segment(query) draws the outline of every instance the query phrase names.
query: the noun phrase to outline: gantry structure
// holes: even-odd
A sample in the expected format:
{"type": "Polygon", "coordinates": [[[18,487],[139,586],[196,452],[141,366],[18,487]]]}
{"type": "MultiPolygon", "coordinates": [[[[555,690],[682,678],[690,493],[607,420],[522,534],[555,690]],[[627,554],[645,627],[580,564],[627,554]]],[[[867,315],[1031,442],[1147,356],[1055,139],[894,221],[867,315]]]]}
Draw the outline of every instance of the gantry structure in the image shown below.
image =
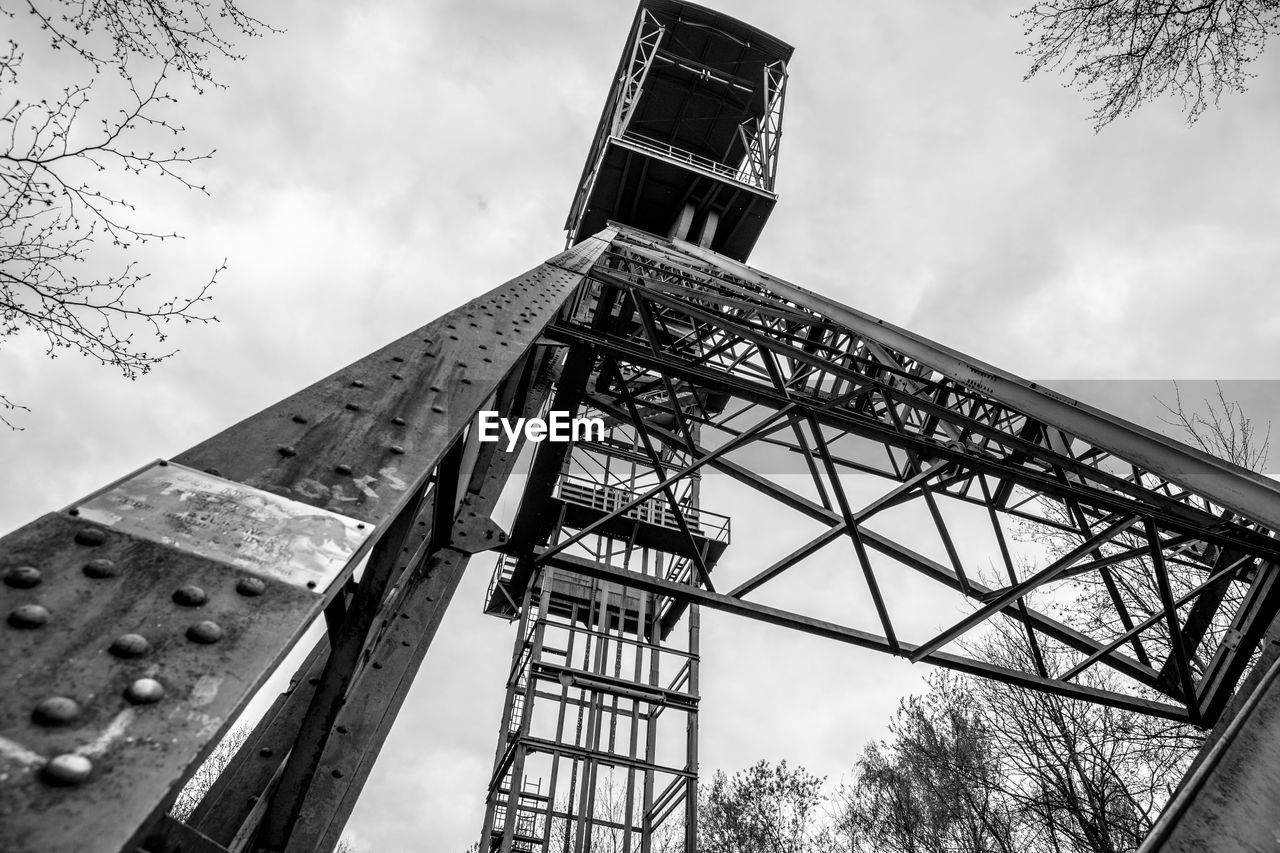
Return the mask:
{"type": "Polygon", "coordinates": [[[497,558],[483,609],[516,624],[480,838],[482,851],[696,850],[700,625],[704,611],[724,612],[906,659],[1212,729],[1211,738],[1145,844],[1144,851],[1272,850],[1280,754],[1275,618],[1280,601],[1280,491],[1274,482],[745,264],[776,201],[775,186],[790,47],[759,29],[687,2],[641,0],[567,219],[568,247],[538,266],[171,459],[159,460],[0,539],[3,693],[0,697],[0,841],[6,851],[293,851],[332,850],[472,556],[497,558]],[[190,815],[170,815],[175,797],[291,651],[303,662],[190,815]],[[532,418],[556,410],[602,425],[575,441],[483,441],[479,417],[532,418]],[[729,539],[735,489],[764,502],[780,553],[735,553],[729,539]],[[822,568],[774,603],[767,596],[815,563],[822,568]],[[518,487],[518,510],[502,519],[498,499],[518,487]],[[1018,654],[992,655],[993,635],[1018,654]]]}

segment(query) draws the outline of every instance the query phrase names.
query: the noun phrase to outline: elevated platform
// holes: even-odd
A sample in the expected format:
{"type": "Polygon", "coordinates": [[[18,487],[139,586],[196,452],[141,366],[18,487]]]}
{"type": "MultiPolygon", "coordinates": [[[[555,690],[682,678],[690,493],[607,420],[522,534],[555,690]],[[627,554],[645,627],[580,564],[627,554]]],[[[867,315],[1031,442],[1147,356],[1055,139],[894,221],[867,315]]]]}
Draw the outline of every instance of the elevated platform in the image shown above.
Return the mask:
{"type": "Polygon", "coordinates": [[[610,219],[651,232],[688,238],[737,260],[746,260],[777,200],[774,190],[787,66],[793,48],[769,34],[733,18],[690,3],[644,0],[640,6],[610,92],[565,226],[572,244],[600,230],[610,219]]]}
{"type": "MultiPolygon", "coordinates": [[[[634,548],[649,548],[670,555],[672,559],[663,573],[669,580],[682,579],[688,570],[689,540],[680,529],[669,503],[662,497],[650,498],[621,513],[616,511],[639,496],[626,490],[604,486],[577,477],[561,477],[550,498],[562,515],[566,530],[580,530],[615,513],[596,529],[599,534],[623,542],[631,542],[634,548]]],[[[684,509],[684,515],[695,545],[709,568],[718,562],[730,540],[730,519],[726,516],[699,509],[684,509]]],[[[515,579],[528,573],[516,573],[516,559],[504,555],[500,560],[486,596],[485,612],[506,618],[517,614],[524,584],[516,585],[515,579]]],[[[584,602],[590,598],[592,581],[562,572],[554,592],[566,601],[584,602]]],[[[632,613],[639,611],[641,593],[635,592],[634,603],[627,602],[621,611],[632,613]]]]}
{"type": "MultiPolygon", "coordinates": [[[[680,529],[676,516],[667,500],[659,494],[604,522],[597,530],[600,534],[624,541],[631,541],[635,547],[650,548],[675,555],[687,555],[690,544],[680,529]]],[[[561,477],[552,498],[563,507],[565,527],[579,530],[599,520],[635,499],[638,495],[626,490],[598,485],[576,477],[561,477]]],[[[729,541],[729,518],[706,510],[683,508],[683,514],[694,541],[708,564],[716,563],[729,541]]]]}

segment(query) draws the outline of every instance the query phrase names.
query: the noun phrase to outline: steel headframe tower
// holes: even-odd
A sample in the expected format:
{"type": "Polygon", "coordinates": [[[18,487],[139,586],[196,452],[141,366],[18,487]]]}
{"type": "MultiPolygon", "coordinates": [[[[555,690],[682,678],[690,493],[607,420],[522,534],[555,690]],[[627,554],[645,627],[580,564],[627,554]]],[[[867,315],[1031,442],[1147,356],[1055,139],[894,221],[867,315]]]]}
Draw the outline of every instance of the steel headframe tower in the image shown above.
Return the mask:
{"type": "Polygon", "coordinates": [[[1280,490],[1273,482],[743,264],[772,208],[789,46],[745,24],[688,3],[642,0],[569,216],[567,251],[176,457],[150,465],[0,539],[4,691],[0,699],[0,838],[6,851],[313,851],[333,848],[471,555],[496,550],[502,557],[485,608],[519,622],[483,836],[488,850],[586,850],[607,837],[640,852],[669,841],[692,851],[696,814],[699,607],[719,610],[909,659],[1217,730],[1147,843],[1145,850],[1271,850],[1280,763],[1280,671],[1270,626],[1280,604],[1280,490]],[[180,821],[166,814],[175,797],[259,687],[314,622],[324,635],[192,814],[180,821]],[[491,518],[523,446],[481,441],[480,413],[526,418],[549,409],[602,420],[606,433],[536,445],[509,534],[491,518]],[[705,471],[772,504],[775,538],[806,532],[778,558],[723,557],[729,523],[701,505],[705,471]],[[842,622],[759,600],[818,556],[861,591],[838,601],[842,622]],[[1008,527],[1018,523],[1069,544],[1019,561],[1008,527]],[[1091,591],[1094,619],[1077,625],[1041,605],[1074,595],[1072,583],[1091,591]],[[1001,620],[1021,654],[994,662],[972,649],[1001,620]],[[985,577],[975,567],[974,548],[999,569],[985,577]],[[769,477],[781,459],[800,476],[769,477]]]}

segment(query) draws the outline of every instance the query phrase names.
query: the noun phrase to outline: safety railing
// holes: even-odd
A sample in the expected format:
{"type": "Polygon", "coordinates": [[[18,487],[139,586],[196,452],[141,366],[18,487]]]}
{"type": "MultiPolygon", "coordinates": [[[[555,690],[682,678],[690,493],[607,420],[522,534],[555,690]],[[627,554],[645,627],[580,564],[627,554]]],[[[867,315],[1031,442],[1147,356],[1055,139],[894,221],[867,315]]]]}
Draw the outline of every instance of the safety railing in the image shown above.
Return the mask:
{"type": "Polygon", "coordinates": [[[627,130],[622,134],[621,139],[631,145],[689,165],[727,179],[761,189],[768,189],[762,176],[757,175],[752,171],[732,166],[638,134],[627,130]]]}
{"type": "MultiPolygon", "coordinates": [[[[637,498],[636,492],[600,484],[573,475],[564,475],[557,484],[556,496],[566,502],[594,509],[604,513],[613,513],[637,498]]],[[[693,535],[725,543],[729,542],[730,522],[729,517],[697,508],[682,506],[681,512],[693,535]]],[[[659,494],[627,509],[621,516],[675,530],[679,529],[677,518],[666,498],[659,494]]]]}

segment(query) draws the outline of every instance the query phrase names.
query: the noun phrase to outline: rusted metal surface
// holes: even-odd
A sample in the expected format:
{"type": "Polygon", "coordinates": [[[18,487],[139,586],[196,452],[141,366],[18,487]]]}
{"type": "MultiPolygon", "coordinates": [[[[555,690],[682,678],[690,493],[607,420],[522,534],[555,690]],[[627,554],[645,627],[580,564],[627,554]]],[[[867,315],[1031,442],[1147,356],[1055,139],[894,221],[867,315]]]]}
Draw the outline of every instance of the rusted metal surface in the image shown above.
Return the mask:
{"type": "Polygon", "coordinates": [[[356,675],[348,698],[332,723],[331,732],[285,850],[304,852],[333,849],[360,793],[456,589],[471,555],[447,547],[435,553],[424,568],[407,581],[400,604],[388,614],[392,617],[370,653],[368,664],[356,675]]]}
{"type": "Polygon", "coordinates": [[[438,458],[582,281],[580,270],[604,250],[609,232],[604,239],[592,237],[542,264],[175,457],[174,461],[194,469],[218,471],[219,476],[372,524],[382,524],[402,509],[407,495],[434,469],[438,458]]]}
{"type": "Polygon", "coordinates": [[[318,683],[329,652],[327,637],[322,636],[297,671],[286,690],[281,693],[197,806],[187,821],[191,826],[217,842],[228,846],[249,819],[258,803],[268,794],[270,785],[287,756],[318,683]]]}
{"type": "Polygon", "coordinates": [[[148,835],[138,853],[168,853],[168,851],[179,851],[179,853],[228,853],[228,848],[169,815],[164,815],[160,821],[157,829],[148,835]]]}
{"type": "MultiPolygon", "coordinates": [[[[11,688],[0,703],[0,835],[12,851],[123,850],[196,766],[227,725],[370,548],[377,548],[391,520],[408,511],[446,450],[574,293],[582,275],[607,244],[608,234],[587,241],[199,445],[173,461],[196,471],[187,486],[222,484],[231,491],[246,486],[342,517],[319,514],[343,528],[368,526],[369,539],[341,550],[346,565],[307,578],[287,553],[255,564],[253,574],[236,567],[235,526],[247,536],[287,538],[301,513],[277,511],[274,531],[256,529],[256,519],[223,514],[216,548],[207,532],[171,546],[68,515],[50,515],[0,540],[0,571],[13,578],[0,588],[6,615],[3,669],[11,688]],[[150,678],[164,688],[162,699],[134,704],[155,692],[139,680],[150,678]],[[280,584],[285,575],[302,585],[280,584]],[[54,726],[57,714],[71,718],[54,726]]],[[[165,509],[147,502],[164,491],[135,481],[117,484],[85,502],[87,515],[164,540],[164,529],[128,516],[127,503],[136,499],[162,517],[165,509]]]]}
{"type": "MultiPolygon", "coordinates": [[[[448,536],[429,536],[417,541],[407,562],[410,567],[395,595],[378,615],[379,629],[369,638],[363,657],[365,664],[355,673],[348,694],[333,723],[288,844],[287,851],[330,850],[335,845],[392,726],[468,564],[469,555],[504,545],[508,536],[489,518],[524,446],[522,437],[512,448],[498,442],[479,446],[448,536]],[[430,550],[430,542],[445,540],[449,545],[430,550]]],[[[525,377],[515,377],[500,390],[496,408],[505,415],[531,416],[541,409],[550,388],[537,380],[549,366],[539,360],[529,363],[525,377]]],[[[434,516],[434,506],[424,510],[423,517],[434,516]]]]}
{"type": "Polygon", "coordinates": [[[49,514],[0,540],[4,563],[37,568],[41,581],[25,589],[0,584],[0,605],[6,616],[27,606],[47,609],[47,621],[36,627],[1,626],[0,665],[6,684],[0,703],[0,831],[5,851],[118,851],[125,847],[143,820],[180,783],[214,736],[273,668],[320,605],[319,595],[272,579],[263,579],[261,594],[246,595],[236,589],[248,572],[63,514],[49,514]],[[88,761],[88,775],[76,785],[50,784],[43,769],[52,758],[71,755],[88,761]],[[71,700],[78,709],[57,725],[39,721],[32,713],[52,696],[71,700]],[[192,607],[174,601],[174,592],[190,586],[203,591],[205,602],[192,607]],[[191,639],[195,625],[216,624],[221,638],[211,643],[191,639]]]}
{"type": "Polygon", "coordinates": [[[162,461],[75,505],[78,517],[188,552],[304,588],[323,589],[337,576],[370,533],[369,525],[344,516],[174,464],[162,461]]]}

